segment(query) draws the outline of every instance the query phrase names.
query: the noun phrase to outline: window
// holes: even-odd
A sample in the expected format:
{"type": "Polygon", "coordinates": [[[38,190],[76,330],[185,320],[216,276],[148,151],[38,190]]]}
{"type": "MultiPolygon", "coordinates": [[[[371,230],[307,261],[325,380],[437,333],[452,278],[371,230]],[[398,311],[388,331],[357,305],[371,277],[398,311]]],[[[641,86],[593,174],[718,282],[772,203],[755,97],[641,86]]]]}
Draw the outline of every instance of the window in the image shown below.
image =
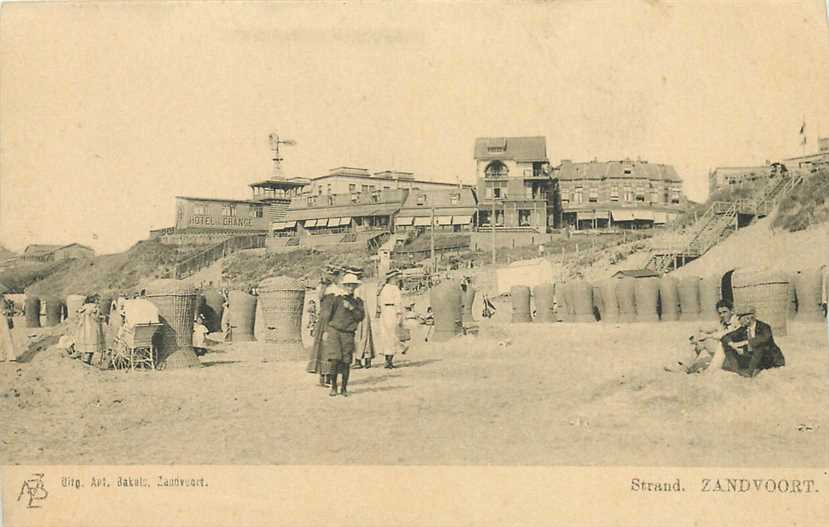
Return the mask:
{"type": "Polygon", "coordinates": [[[391,190],[391,187],[389,186],[385,186],[384,185],[383,190],[391,190]]]}
{"type": "Polygon", "coordinates": [[[369,185],[370,191],[374,192],[376,190],[376,186],[375,185],[371,185],[370,186],[369,185]]]}
{"type": "Polygon", "coordinates": [[[206,215],[206,207],[203,203],[199,203],[194,205],[193,210],[193,214],[196,215],[206,215]]]}
{"type": "Polygon", "coordinates": [[[640,202],[645,202],[645,195],[640,193],[637,193],[635,197],[635,201],[640,202]]]}
{"type": "Polygon", "coordinates": [[[352,194],[351,195],[351,201],[352,203],[356,203],[357,202],[359,198],[359,194],[355,193],[354,193],[352,194]]]}
{"type": "Polygon", "coordinates": [[[370,189],[369,190],[369,185],[362,185],[361,188],[363,193],[368,193],[370,189]]]}
{"type": "Polygon", "coordinates": [[[425,194],[418,194],[416,198],[416,205],[421,206],[425,205],[427,197],[425,194]]]}
{"type": "Polygon", "coordinates": [[[372,202],[377,203],[380,201],[380,192],[378,191],[374,191],[373,193],[372,191],[371,198],[372,202]]]}
{"type": "Polygon", "coordinates": [[[354,193],[356,190],[356,184],[348,184],[349,192],[354,193]]]}
{"type": "Polygon", "coordinates": [[[313,206],[316,200],[314,196],[310,196],[308,197],[307,198],[307,205],[309,206],[313,206]]]}
{"type": "Polygon", "coordinates": [[[503,162],[498,161],[494,161],[488,165],[485,170],[485,177],[489,178],[493,178],[508,177],[508,170],[506,166],[503,162]]]}
{"type": "Polygon", "coordinates": [[[610,190],[610,201],[619,201],[619,196],[618,187],[616,186],[612,186],[610,190]]]}
{"type": "Polygon", "coordinates": [[[624,170],[624,174],[628,175],[632,174],[632,169],[628,168],[627,168],[625,169],[624,170]]]}
{"type": "Polygon", "coordinates": [[[331,184],[327,184],[327,194],[331,194],[332,192],[332,186],[331,184]]]}
{"type": "Polygon", "coordinates": [[[321,185],[319,188],[318,186],[318,195],[322,195],[323,193],[323,189],[321,185]]]}
{"type": "Polygon", "coordinates": [[[626,187],[624,188],[623,197],[624,201],[633,201],[633,195],[632,188],[630,187],[626,187]]]}
{"type": "Polygon", "coordinates": [[[520,209],[518,211],[518,222],[520,227],[530,226],[531,222],[530,218],[532,210],[520,209]]]}
{"type": "Polygon", "coordinates": [[[494,187],[493,190],[493,194],[495,198],[501,198],[502,196],[502,189],[499,187],[494,187]]]}
{"type": "Polygon", "coordinates": [[[671,203],[675,204],[679,204],[680,202],[680,190],[678,189],[671,189],[671,203]]]}
{"type": "Polygon", "coordinates": [[[449,197],[450,204],[454,205],[459,203],[460,198],[460,194],[456,193],[452,193],[449,197]]]}
{"type": "Polygon", "coordinates": [[[335,199],[333,195],[328,195],[327,197],[328,205],[333,207],[335,199]]]}
{"type": "Polygon", "coordinates": [[[250,216],[254,218],[262,218],[263,216],[263,206],[253,205],[250,209],[250,216]]]}
{"type": "Polygon", "coordinates": [[[583,201],[583,189],[580,187],[575,188],[574,201],[577,204],[581,204],[583,201]]]}
{"type": "Polygon", "coordinates": [[[234,204],[226,204],[223,206],[222,215],[224,216],[228,216],[235,217],[237,214],[236,205],[234,204]]]}
{"type": "Polygon", "coordinates": [[[503,152],[507,151],[505,146],[499,146],[501,145],[497,146],[489,146],[486,150],[490,153],[496,153],[503,152]]]}

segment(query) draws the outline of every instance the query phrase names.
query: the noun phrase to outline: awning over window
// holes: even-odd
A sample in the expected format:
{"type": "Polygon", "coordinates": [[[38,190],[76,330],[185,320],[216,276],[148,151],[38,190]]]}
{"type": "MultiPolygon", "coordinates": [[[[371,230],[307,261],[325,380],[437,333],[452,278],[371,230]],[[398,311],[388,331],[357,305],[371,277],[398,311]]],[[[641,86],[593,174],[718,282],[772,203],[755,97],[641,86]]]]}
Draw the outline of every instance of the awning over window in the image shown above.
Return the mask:
{"type": "Polygon", "coordinates": [[[611,212],[613,221],[630,221],[634,220],[633,211],[623,210],[613,210],[611,212]]]}
{"type": "Polygon", "coordinates": [[[452,223],[452,216],[440,216],[436,218],[438,226],[439,225],[451,225],[452,223]]]}
{"type": "Polygon", "coordinates": [[[337,217],[333,218],[328,219],[328,227],[332,227],[339,226],[340,224],[341,218],[337,217]]]}
{"type": "Polygon", "coordinates": [[[464,215],[460,216],[452,216],[452,224],[455,225],[467,225],[471,223],[471,216],[467,215],[464,215]]]}
{"type": "Polygon", "coordinates": [[[275,230],[282,230],[286,227],[285,226],[284,222],[273,222],[272,225],[272,229],[275,230]]]}
{"type": "Polygon", "coordinates": [[[398,226],[407,226],[412,225],[414,221],[414,217],[409,216],[407,217],[397,217],[395,220],[395,225],[398,226]]]}
{"type": "Polygon", "coordinates": [[[288,221],[283,223],[285,229],[286,228],[295,228],[297,222],[295,221],[288,221]]]}
{"type": "Polygon", "coordinates": [[[668,214],[664,212],[654,212],[654,223],[657,224],[663,224],[667,223],[668,219],[668,214]]]}
{"type": "Polygon", "coordinates": [[[578,211],[577,214],[577,219],[578,221],[587,220],[592,220],[596,217],[592,211],[578,211]]]}
{"type": "Polygon", "coordinates": [[[322,219],[318,219],[316,225],[316,227],[324,227],[328,226],[329,219],[328,218],[324,218],[322,219]]]}
{"type": "Polygon", "coordinates": [[[638,210],[634,211],[634,218],[638,220],[647,220],[654,221],[654,211],[638,210]]]}
{"type": "Polygon", "coordinates": [[[416,217],[414,223],[415,226],[430,226],[431,224],[431,218],[429,217],[416,217]]]}
{"type": "Polygon", "coordinates": [[[315,219],[307,219],[309,220],[305,220],[304,225],[305,228],[314,227],[317,225],[317,220],[315,219]]]}
{"type": "Polygon", "coordinates": [[[344,217],[340,218],[340,226],[343,226],[350,225],[352,221],[352,218],[350,217],[344,217]]]}

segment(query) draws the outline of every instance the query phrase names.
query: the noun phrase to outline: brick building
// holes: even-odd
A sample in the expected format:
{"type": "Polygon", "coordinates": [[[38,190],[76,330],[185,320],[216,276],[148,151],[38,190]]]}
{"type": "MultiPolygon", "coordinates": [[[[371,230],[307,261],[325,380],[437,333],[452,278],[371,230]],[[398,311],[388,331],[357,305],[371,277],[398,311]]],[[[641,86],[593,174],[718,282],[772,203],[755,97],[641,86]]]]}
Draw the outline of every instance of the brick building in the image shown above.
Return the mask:
{"type": "Polygon", "coordinates": [[[577,162],[563,160],[554,172],[558,180],[562,220],[562,224],[577,229],[604,228],[645,228],[667,223],[683,211],[688,204],[682,190],[682,182],[675,169],[669,165],[652,163],[638,160],[577,162]]]}
{"type": "Polygon", "coordinates": [[[546,150],[546,139],[542,136],[529,137],[485,137],[476,139],[474,149],[478,201],[477,226],[489,228],[494,223],[496,229],[547,232],[548,227],[553,226],[555,182],[550,174],[550,166],[546,150]]]}
{"type": "Polygon", "coordinates": [[[339,167],[331,170],[328,174],[314,178],[309,183],[303,190],[304,195],[318,196],[321,201],[322,196],[344,194],[368,195],[373,192],[387,190],[434,190],[454,188],[456,184],[417,179],[414,173],[388,170],[372,173],[366,168],[339,167]]]}

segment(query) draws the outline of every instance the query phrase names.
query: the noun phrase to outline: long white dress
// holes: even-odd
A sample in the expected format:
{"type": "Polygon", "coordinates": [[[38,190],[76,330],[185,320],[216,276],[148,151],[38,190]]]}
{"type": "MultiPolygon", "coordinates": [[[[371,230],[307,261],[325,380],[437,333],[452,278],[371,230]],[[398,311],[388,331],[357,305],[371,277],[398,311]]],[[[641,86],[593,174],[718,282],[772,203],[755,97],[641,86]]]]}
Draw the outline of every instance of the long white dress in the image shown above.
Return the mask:
{"type": "Polygon", "coordinates": [[[377,299],[380,310],[380,317],[377,332],[378,351],[382,354],[392,356],[401,351],[401,347],[398,332],[398,328],[401,322],[402,312],[402,299],[400,291],[396,285],[386,283],[383,287],[377,299]]]}

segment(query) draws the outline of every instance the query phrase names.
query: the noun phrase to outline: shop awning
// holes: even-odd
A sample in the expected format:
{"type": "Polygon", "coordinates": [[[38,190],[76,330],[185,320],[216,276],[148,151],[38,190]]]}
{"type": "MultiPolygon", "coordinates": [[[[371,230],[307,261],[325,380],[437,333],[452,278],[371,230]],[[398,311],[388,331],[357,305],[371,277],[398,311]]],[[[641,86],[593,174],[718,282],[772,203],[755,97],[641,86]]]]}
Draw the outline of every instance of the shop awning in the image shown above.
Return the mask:
{"type": "Polygon", "coordinates": [[[328,225],[329,219],[327,218],[317,219],[316,227],[327,227],[328,225]]]}
{"type": "Polygon", "coordinates": [[[395,226],[407,226],[412,225],[414,221],[414,217],[409,216],[407,217],[397,217],[395,220],[395,226]]]}
{"type": "Polygon", "coordinates": [[[288,221],[283,223],[285,229],[291,228],[295,228],[297,222],[295,221],[288,221]]]}
{"type": "Polygon", "coordinates": [[[595,214],[591,211],[578,211],[577,214],[577,219],[578,221],[587,220],[592,220],[595,218],[595,214]]]}
{"type": "Polygon", "coordinates": [[[663,224],[667,223],[668,219],[668,217],[667,219],[668,214],[664,212],[654,212],[654,223],[657,224],[663,224]]]}
{"type": "Polygon", "coordinates": [[[625,210],[613,210],[611,212],[613,221],[630,221],[634,220],[634,216],[633,211],[625,210]]]}
{"type": "Polygon", "coordinates": [[[286,227],[285,226],[284,222],[273,222],[272,225],[272,230],[282,230],[286,227]]]}
{"type": "Polygon", "coordinates": [[[328,227],[332,227],[339,226],[341,218],[337,217],[333,218],[328,219],[328,227]]]}
{"type": "Polygon", "coordinates": [[[431,217],[416,217],[414,223],[415,226],[430,226],[431,224],[431,217]]]}
{"type": "Polygon", "coordinates": [[[305,228],[314,227],[317,225],[317,220],[315,219],[309,219],[304,221],[304,226],[305,228]]]}
{"type": "Polygon", "coordinates": [[[452,224],[455,225],[467,225],[471,223],[471,215],[462,215],[460,216],[452,216],[452,224]]]}
{"type": "Polygon", "coordinates": [[[436,218],[438,226],[439,225],[451,225],[452,223],[452,216],[440,216],[436,218]]]}
{"type": "Polygon", "coordinates": [[[638,210],[634,211],[634,218],[638,220],[645,220],[654,221],[654,211],[638,210]]]}
{"type": "Polygon", "coordinates": [[[350,225],[352,221],[352,218],[350,217],[344,217],[340,218],[340,226],[343,226],[350,225]]]}

